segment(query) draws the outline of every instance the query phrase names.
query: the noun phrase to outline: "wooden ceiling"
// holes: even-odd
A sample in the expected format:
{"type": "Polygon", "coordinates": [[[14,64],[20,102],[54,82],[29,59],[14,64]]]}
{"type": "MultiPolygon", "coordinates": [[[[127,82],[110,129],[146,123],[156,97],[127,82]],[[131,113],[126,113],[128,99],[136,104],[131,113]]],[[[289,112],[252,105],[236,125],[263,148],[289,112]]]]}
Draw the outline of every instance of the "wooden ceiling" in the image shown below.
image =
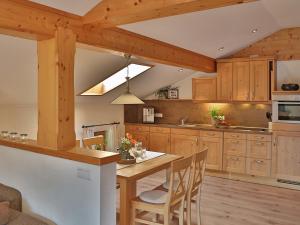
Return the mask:
{"type": "Polygon", "coordinates": [[[26,0],[0,0],[0,33],[26,38],[38,40],[48,39],[53,37],[58,27],[64,27],[72,30],[77,38],[77,42],[101,48],[124,53],[129,53],[152,61],[191,69],[199,71],[212,72],[216,71],[215,60],[206,56],[156,40],[131,32],[115,27],[114,25],[174,15],[196,11],[253,1],[255,0],[171,0],[157,1],[125,0],[121,2],[114,0],[104,0],[93,9],[84,17],[79,16],[26,0]],[[103,18],[100,12],[105,9],[108,14],[103,18]],[[102,24],[110,24],[108,28],[103,29],[102,24]],[[124,16],[124,7],[128,13],[128,17],[124,16]],[[112,21],[118,21],[117,23],[112,21]]]}

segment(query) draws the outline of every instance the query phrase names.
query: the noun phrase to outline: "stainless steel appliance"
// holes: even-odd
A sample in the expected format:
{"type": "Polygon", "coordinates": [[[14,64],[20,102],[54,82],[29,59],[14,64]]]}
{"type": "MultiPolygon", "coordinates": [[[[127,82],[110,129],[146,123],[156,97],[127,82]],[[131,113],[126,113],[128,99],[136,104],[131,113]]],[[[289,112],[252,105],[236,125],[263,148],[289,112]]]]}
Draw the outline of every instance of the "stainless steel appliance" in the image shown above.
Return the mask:
{"type": "Polygon", "coordinates": [[[155,115],[154,108],[152,107],[144,107],[143,110],[143,123],[154,123],[155,121],[154,119],[155,115]]]}
{"type": "Polygon", "coordinates": [[[277,96],[273,96],[272,113],[272,121],[274,122],[289,123],[299,123],[300,125],[300,95],[275,95],[277,96]]]}

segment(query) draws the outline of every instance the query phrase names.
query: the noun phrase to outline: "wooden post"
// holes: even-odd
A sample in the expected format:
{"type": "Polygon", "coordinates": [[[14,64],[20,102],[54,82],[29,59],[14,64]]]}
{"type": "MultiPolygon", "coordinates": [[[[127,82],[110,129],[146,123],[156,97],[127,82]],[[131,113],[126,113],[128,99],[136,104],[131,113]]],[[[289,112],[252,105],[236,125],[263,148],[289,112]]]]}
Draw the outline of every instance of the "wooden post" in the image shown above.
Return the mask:
{"type": "Polygon", "coordinates": [[[74,118],[74,67],[74,60],[76,48],[76,35],[71,30],[59,27],[58,27],[55,33],[55,37],[51,39],[47,40],[38,41],[38,144],[59,150],[68,149],[76,146],[74,118]]]}

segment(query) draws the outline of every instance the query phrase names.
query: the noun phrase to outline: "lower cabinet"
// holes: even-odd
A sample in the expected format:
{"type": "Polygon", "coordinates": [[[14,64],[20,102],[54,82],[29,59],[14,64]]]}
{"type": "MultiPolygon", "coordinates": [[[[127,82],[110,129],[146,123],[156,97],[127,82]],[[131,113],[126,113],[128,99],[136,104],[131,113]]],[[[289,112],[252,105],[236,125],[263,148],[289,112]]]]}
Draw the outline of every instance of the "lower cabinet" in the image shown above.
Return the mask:
{"type": "Polygon", "coordinates": [[[300,132],[274,132],[274,156],[273,169],[273,173],[276,177],[276,178],[300,182],[300,132]]]}
{"type": "Polygon", "coordinates": [[[243,173],[245,173],[246,164],[246,160],[245,157],[238,156],[226,155],[224,157],[224,164],[223,169],[228,172],[243,173]]]}
{"type": "Polygon", "coordinates": [[[149,132],[133,132],[131,133],[130,133],[136,141],[141,142],[142,142],[142,146],[147,149],[149,149],[149,132]]]}
{"type": "Polygon", "coordinates": [[[251,158],[247,158],[246,163],[246,168],[247,174],[261,176],[270,176],[271,172],[271,160],[259,159],[251,158]]]}
{"type": "Polygon", "coordinates": [[[166,153],[170,153],[171,140],[170,133],[164,133],[152,132],[150,131],[149,145],[149,149],[152,151],[162,152],[166,153]]]}
{"type": "Polygon", "coordinates": [[[176,134],[172,134],[171,137],[171,153],[174,154],[185,156],[188,156],[197,152],[199,148],[198,141],[199,143],[199,137],[197,136],[192,136],[176,134]]]}
{"type": "Polygon", "coordinates": [[[201,149],[208,148],[207,158],[206,167],[207,169],[218,170],[222,170],[223,164],[223,134],[222,132],[208,131],[201,131],[200,134],[200,143],[201,149]]]}

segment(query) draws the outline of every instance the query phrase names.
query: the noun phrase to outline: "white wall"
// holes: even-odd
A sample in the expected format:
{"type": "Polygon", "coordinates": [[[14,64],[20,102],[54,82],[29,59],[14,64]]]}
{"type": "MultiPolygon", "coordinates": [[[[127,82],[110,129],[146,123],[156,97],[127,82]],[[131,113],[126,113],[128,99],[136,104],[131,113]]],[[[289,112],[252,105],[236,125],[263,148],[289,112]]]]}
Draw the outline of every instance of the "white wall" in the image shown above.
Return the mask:
{"type": "MultiPolygon", "coordinates": [[[[124,128],[123,122],[124,120],[124,107],[122,106],[113,105],[100,101],[96,101],[98,102],[76,104],[75,109],[75,129],[78,140],[82,137],[82,125],[89,125],[105,123],[115,122],[121,122],[121,125],[119,125],[118,133],[123,136],[124,128]]],[[[37,131],[38,127],[37,106],[35,105],[1,105],[0,110],[0,131],[5,130],[11,131],[15,131],[19,133],[28,133],[30,138],[36,139],[37,131]]]]}
{"type": "Polygon", "coordinates": [[[116,164],[114,163],[101,166],[97,166],[73,161],[44,155],[7,147],[0,145],[0,183],[16,188],[22,193],[23,199],[23,211],[30,214],[36,214],[45,218],[49,219],[58,225],[116,225],[116,193],[114,190],[116,182],[116,164]],[[80,172],[85,179],[78,177],[80,172]]]}
{"type": "Polygon", "coordinates": [[[293,60],[291,61],[278,61],[277,64],[277,87],[280,91],[281,89],[281,85],[284,83],[296,83],[300,85],[300,60],[293,60]]]}

